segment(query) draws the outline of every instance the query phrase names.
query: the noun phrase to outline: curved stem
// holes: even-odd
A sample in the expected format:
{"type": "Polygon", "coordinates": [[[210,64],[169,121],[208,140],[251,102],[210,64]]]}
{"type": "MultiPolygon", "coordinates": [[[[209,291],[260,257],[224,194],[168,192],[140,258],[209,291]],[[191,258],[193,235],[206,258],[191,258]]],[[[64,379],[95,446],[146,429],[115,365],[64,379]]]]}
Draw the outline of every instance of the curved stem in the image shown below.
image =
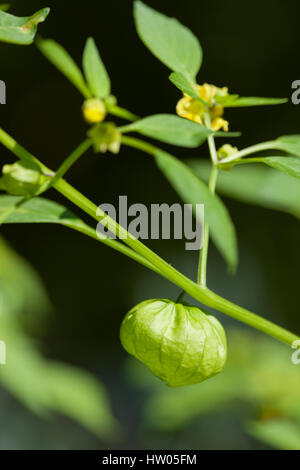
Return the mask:
{"type": "Polygon", "coordinates": [[[160,271],[151,263],[137,253],[133,250],[122,243],[109,237],[102,234],[101,235],[97,234],[95,228],[91,227],[86,224],[81,224],[77,226],[73,225],[70,226],[66,224],[65,225],[74,230],[84,234],[88,236],[93,239],[98,241],[121,253],[160,275],[160,271]]]}
{"type": "Polygon", "coordinates": [[[108,110],[109,114],[113,115],[122,119],[124,119],[130,121],[135,121],[139,119],[139,117],[127,110],[116,105],[108,105],[108,110]]]}
{"type": "MultiPolygon", "coordinates": [[[[106,227],[124,241],[131,248],[137,253],[154,266],[156,271],[190,295],[195,299],[211,308],[218,310],[281,341],[291,345],[300,337],[251,312],[219,296],[205,287],[199,285],[194,282],[178,271],[120,226],[114,220],[110,218],[94,204],[78,191],[61,178],[54,185],[55,189],[88,214],[98,221],[106,220],[106,227]]],[[[16,155],[20,158],[27,158],[32,159],[48,172],[51,171],[28,152],[15,142],[10,136],[0,129],[0,141],[16,155]]],[[[158,151],[154,146],[138,141],[136,145],[148,149],[147,152],[153,154],[154,150],[158,151]]]]}
{"type": "MultiPolygon", "coordinates": [[[[205,222],[204,226],[203,241],[202,246],[200,250],[197,281],[201,286],[206,286],[207,261],[208,257],[209,239],[209,226],[207,222],[205,222]]],[[[212,169],[209,182],[209,188],[212,194],[216,193],[215,192],[218,173],[218,170],[216,166],[213,166],[212,169]]]]}
{"type": "Polygon", "coordinates": [[[92,139],[87,139],[81,143],[64,161],[60,166],[55,174],[55,175],[50,183],[51,186],[56,183],[59,179],[63,177],[66,173],[76,162],[92,145],[92,139]]]}
{"type": "Polygon", "coordinates": [[[221,165],[230,163],[242,158],[245,156],[262,151],[267,150],[271,150],[275,148],[277,148],[276,147],[273,141],[270,141],[266,142],[250,146],[236,153],[231,156],[224,159],[219,162],[221,165]]]}

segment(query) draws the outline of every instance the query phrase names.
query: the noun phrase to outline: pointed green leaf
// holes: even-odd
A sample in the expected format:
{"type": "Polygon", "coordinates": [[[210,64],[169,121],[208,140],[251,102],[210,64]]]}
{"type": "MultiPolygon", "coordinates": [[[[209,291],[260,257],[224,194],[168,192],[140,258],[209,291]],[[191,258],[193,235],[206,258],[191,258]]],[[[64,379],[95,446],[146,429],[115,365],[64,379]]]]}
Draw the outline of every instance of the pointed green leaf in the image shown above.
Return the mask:
{"type": "Polygon", "coordinates": [[[44,9],[40,10],[33,15],[29,17],[17,17],[0,10],[0,41],[17,44],[23,45],[27,45],[31,44],[34,40],[37,30],[37,25],[42,22],[44,22],[50,11],[49,7],[44,9]]]}
{"type": "Polygon", "coordinates": [[[249,107],[256,106],[277,105],[285,103],[289,100],[288,99],[282,98],[272,98],[250,97],[239,97],[239,95],[230,95],[223,97],[216,97],[217,104],[218,103],[225,107],[249,107]]]}
{"type": "Polygon", "coordinates": [[[44,55],[60,72],[64,74],[69,81],[80,91],[85,98],[89,98],[92,96],[85,82],[83,75],[81,71],[75,62],[65,49],[59,44],[53,40],[49,39],[46,40],[42,39],[38,39],[37,45],[40,50],[44,55]]]}
{"type": "MultiPolygon", "coordinates": [[[[217,191],[224,195],[243,202],[263,207],[288,213],[300,219],[300,184],[296,179],[274,169],[265,167],[261,165],[242,165],[233,167],[231,171],[223,171],[219,172],[217,184],[217,191]]],[[[202,160],[187,160],[188,164],[198,176],[207,181],[209,180],[210,166],[209,162],[202,160]]]]}
{"type": "Polygon", "coordinates": [[[191,121],[179,117],[175,115],[167,114],[161,114],[155,115],[136,121],[128,126],[126,126],[119,129],[123,132],[137,132],[145,136],[153,138],[171,144],[191,148],[200,146],[213,132],[205,127],[191,121]]]}
{"type": "Polygon", "coordinates": [[[290,154],[300,157],[300,134],[298,135],[290,135],[282,136],[273,141],[274,147],[275,149],[282,150],[290,154]]]}
{"type": "Polygon", "coordinates": [[[96,45],[94,39],[90,37],[87,41],[85,47],[83,55],[83,68],[87,82],[92,93],[96,97],[101,99],[105,98],[110,94],[111,90],[110,78],[102,61],[98,50],[96,45]]]}
{"type": "MultiPolygon", "coordinates": [[[[85,227],[87,225],[71,212],[61,205],[57,203],[40,197],[36,197],[25,202],[19,207],[6,219],[4,223],[55,223],[67,226],[76,229],[85,227]]],[[[0,198],[0,215],[10,207],[20,202],[24,198],[17,196],[2,195],[0,198]]]]}
{"type": "Polygon", "coordinates": [[[178,72],[174,72],[169,76],[169,80],[180,90],[194,99],[200,102],[206,106],[207,106],[207,103],[203,100],[200,97],[195,87],[195,83],[183,74],[178,72]]]}
{"type": "Polygon", "coordinates": [[[174,72],[180,72],[194,79],[200,68],[202,61],[202,50],[198,40],[190,30],[175,19],[166,16],[147,6],[140,1],[136,1],[134,5],[134,14],[137,31],[142,41],[158,59],[174,72]]]}
{"type": "Polygon", "coordinates": [[[1,321],[1,338],[6,344],[9,352],[8,361],[9,366],[0,368],[0,384],[6,388],[21,402],[33,412],[45,417],[51,412],[58,412],[72,419],[88,429],[96,435],[106,438],[111,438],[119,427],[113,415],[107,394],[102,384],[91,375],[81,369],[51,361],[45,360],[35,346],[34,342],[20,329],[18,325],[10,321],[1,321]]]}
{"type": "Polygon", "coordinates": [[[287,157],[268,157],[257,159],[254,160],[258,161],[260,161],[272,167],[289,175],[299,179],[300,177],[300,159],[297,157],[291,157],[285,156],[287,157]]]}
{"type": "Polygon", "coordinates": [[[100,382],[89,373],[74,367],[50,361],[47,365],[45,381],[51,393],[47,398],[47,406],[55,411],[68,416],[82,425],[98,436],[108,438],[114,438],[119,431],[119,426],[112,413],[108,395],[105,389],[100,382]]]}
{"type": "Polygon", "coordinates": [[[157,151],[155,158],[159,168],[165,175],[171,184],[185,203],[192,204],[195,211],[195,204],[204,204],[205,217],[209,224],[212,238],[223,256],[229,264],[230,268],[234,270],[238,262],[237,243],[235,229],[229,214],[225,206],[219,197],[211,193],[206,185],[201,179],[196,176],[186,164],[167,153],[162,151],[157,151]]]}

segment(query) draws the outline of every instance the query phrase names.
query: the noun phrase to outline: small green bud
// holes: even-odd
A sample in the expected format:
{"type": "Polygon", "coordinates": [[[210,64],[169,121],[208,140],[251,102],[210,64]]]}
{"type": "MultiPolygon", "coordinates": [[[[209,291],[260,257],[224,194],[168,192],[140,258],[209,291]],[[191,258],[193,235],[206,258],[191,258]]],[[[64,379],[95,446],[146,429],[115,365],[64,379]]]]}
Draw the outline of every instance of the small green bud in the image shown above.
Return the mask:
{"type": "Polygon", "coordinates": [[[142,302],[132,309],[126,316],[121,325],[120,336],[121,342],[125,350],[150,368],[153,374],[158,377],[172,387],[176,387],[197,384],[219,373],[224,367],[227,356],[227,348],[225,332],[220,322],[214,317],[205,313],[198,308],[192,306],[176,303],[168,299],[158,300],[154,299],[142,302]]]}
{"type": "Polygon", "coordinates": [[[121,133],[117,129],[115,124],[111,122],[106,122],[97,125],[92,128],[88,133],[88,135],[93,141],[94,148],[95,152],[99,152],[104,153],[109,150],[111,152],[116,154],[119,153],[120,148],[121,144],[121,133]]]}
{"type": "Polygon", "coordinates": [[[0,189],[1,189],[12,195],[19,196],[31,196],[35,195],[46,181],[46,176],[43,175],[38,165],[34,163],[25,161],[20,161],[11,165],[7,164],[3,166],[2,171],[3,175],[0,179],[0,189]]]}
{"type": "Polygon", "coordinates": [[[116,106],[117,104],[117,99],[114,95],[110,95],[105,99],[105,103],[108,109],[109,109],[110,106],[116,106]]]}
{"type": "Polygon", "coordinates": [[[238,152],[238,148],[236,147],[234,147],[229,144],[225,144],[220,148],[219,149],[217,153],[219,160],[221,160],[231,156],[237,153],[238,152]]]}

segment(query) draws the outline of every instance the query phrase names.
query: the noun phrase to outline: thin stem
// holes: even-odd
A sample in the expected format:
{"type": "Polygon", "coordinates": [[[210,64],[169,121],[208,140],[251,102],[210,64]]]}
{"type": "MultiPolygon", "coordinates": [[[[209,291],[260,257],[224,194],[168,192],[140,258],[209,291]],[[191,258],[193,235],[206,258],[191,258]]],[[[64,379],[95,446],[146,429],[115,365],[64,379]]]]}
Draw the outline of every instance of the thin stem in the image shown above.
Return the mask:
{"type": "Polygon", "coordinates": [[[160,271],[151,263],[137,253],[133,250],[122,243],[118,241],[108,237],[103,234],[97,234],[95,228],[91,227],[86,224],[81,224],[77,226],[73,225],[66,225],[70,228],[86,235],[108,246],[134,260],[140,264],[157,273],[160,274],[160,271]]]}
{"type": "Polygon", "coordinates": [[[267,150],[275,149],[276,147],[275,143],[273,141],[270,141],[266,142],[250,146],[236,153],[231,156],[224,159],[219,162],[220,165],[227,164],[239,159],[243,158],[245,156],[262,151],[267,150]]]}
{"type": "MultiPolygon", "coordinates": [[[[214,139],[213,135],[209,135],[208,138],[208,143],[210,154],[213,164],[213,165],[217,165],[218,161],[218,157],[217,153],[214,139]]],[[[209,113],[205,113],[204,117],[204,121],[205,125],[208,129],[211,129],[211,121],[209,113]]]]}
{"type": "MultiPolygon", "coordinates": [[[[207,260],[208,258],[209,238],[210,234],[209,233],[209,224],[205,221],[204,225],[203,242],[200,251],[198,269],[198,275],[197,280],[198,284],[203,285],[201,286],[206,286],[207,260]]],[[[212,169],[209,182],[209,188],[212,194],[216,193],[215,192],[218,173],[218,170],[216,166],[213,166],[212,169]]]]}
{"type": "Polygon", "coordinates": [[[54,184],[66,174],[66,173],[75,163],[92,145],[92,141],[91,139],[87,139],[81,143],[64,161],[60,166],[57,171],[51,182],[50,181],[51,186],[54,184]]]}
{"type": "Polygon", "coordinates": [[[186,294],[186,293],[185,291],[181,291],[181,292],[176,300],[176,303],[181,303],[184,298],[186,294]]]}
{"type": "MultiPolygon", "coordinates": [[[[179,272],[120,226],[114,220],[110,218],[94,204],[78,191],[62,179],[61,179],[54,184],[55,189],[88,214],[98,221],[105,219],[107,228],[125,241],[127,245],[149,262],[155,267],[156,271],[190,295],[195,299],[209,307],[216,309],[267,334],[281,341],[291,345],[300,338],[298,336],[249,311],[232,303],[216,294],[208,289],[195,283],[179,272]]],[[[0,141],[20,158],[24,158],[28,156],[49,171],[42,163],[17,144],[12,145],[15,141],[2,130],[0,130],[0,141]]],[[[136,144],[141,147],[147,148],[153,156],[155,147],[138,141],[136,144]]],[[[135,141],[138,139],[129,139],[135,141]]]]}
{"type": "Polygon", "coordinates": [[[120,118],[130,121],[135,121],[139,119],[139,117],[127,110],[116,105],[108,105],[108,110],[109,114],[113,115],[120,118]]]}

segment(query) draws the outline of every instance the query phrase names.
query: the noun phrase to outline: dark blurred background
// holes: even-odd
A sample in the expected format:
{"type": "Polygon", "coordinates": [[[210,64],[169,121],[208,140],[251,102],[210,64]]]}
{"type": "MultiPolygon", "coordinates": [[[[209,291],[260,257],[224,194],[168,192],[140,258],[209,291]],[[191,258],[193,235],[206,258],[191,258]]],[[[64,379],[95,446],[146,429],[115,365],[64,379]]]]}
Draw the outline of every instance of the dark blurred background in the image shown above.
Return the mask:
{"type": "MultiPolygon", "coordinates": [[[[247,437],[233,414],[194,424],[178,442],[154,433],[145,435],[139,431],[140,412],[144,398],[143,394],[129,384],[124,373],[124,367],[127,357],[119,342],[119,326],[125,313],[136,303],[147,298],[175,296],[179,293],[177,288],[129,260],[94,241],[59,226],[7,226],[1,231],[16,250],[32,263],[43,279],[55,309],[40,339],[45,356],[84,367],[101,378],[109,390],[115,415],[125,427],[126,435],[122,441],[108,446],[131,448],[170,447],[205,448],[258,448],[262,445],[247,437]]],[[[246,96],[290,97],[292,81],[299,78],[299,1],[293,0],[214,1],[186,0],[182,2],[174,0],[147,0],[147,4],[167,14],[178,18],[198,36],[204,51],[204,61],[197,81],[229,87],[230,92],[246,96]]],[[[86,38],[91,35],[95,38],[112,80],[113,92],[118,98],[119,104],[141,116],[163,112],[172,113],[180,95],[168,80],[168,70],[154,58],[137,37],[132,19],[132,0],[89,1],[82,2],[25,0],[11,2],[11,13],[23,16],[45,6],[51,7],[51,13],[45,24],[40,25],[39,32],[44,37],[51,37],[63,45],[79,63],[86,38]]],[[[213,246],[210,250],[208,280],[210,287],[219,293],[297,332],[300,328],[298,301],[300,253],[300,222],[290,216],[226,200],[239,236],[240,264],[235,277],[228,275],[226,266],[213,246]]],[[[81,117],[82,98],[76,90],[35,48],[0,44],[0,78],[7,83],[7,105],[0,108],[2,126],[23,145],[53,169],[84,139],[87,128],[81,117]]],[[[68,180],[96,203],[110,202],[117,204],[119,195],[128,195],[128,203],[140,202],[146,204],[178,201],[178,197],[157,169],[151,157],[124,147],[119,155],[94,155],[91,150],[70,172],[68,180]]],[[[107,446],[73,423],[65,421],[44,422],[30,414],[3,391],[4,408],[0,425],[0,448],[99,448],[107,446]]],[[[241,147],[287,134],[300,133],[300,108],[288,102],[285,106],[228,110],[226,114],[232,130],[242,131],[243,135],[234,144],[241,147]]],[[[195,276],[197,261],[196,252],[185,252],[183,241],[156,241],[148,244],[189,276],[195,276]]],[[[165,146],[177,157],[207,157],[207,146],[190,151],[165,146]]],[[[11,155],[1,147],[1,161],[11,161],[11,155]]],[[[50,197],[63,203],[63,199],[53,192],[50,197]]],[[[226,326],[235,323],[220,315],[226,326]]]]}

